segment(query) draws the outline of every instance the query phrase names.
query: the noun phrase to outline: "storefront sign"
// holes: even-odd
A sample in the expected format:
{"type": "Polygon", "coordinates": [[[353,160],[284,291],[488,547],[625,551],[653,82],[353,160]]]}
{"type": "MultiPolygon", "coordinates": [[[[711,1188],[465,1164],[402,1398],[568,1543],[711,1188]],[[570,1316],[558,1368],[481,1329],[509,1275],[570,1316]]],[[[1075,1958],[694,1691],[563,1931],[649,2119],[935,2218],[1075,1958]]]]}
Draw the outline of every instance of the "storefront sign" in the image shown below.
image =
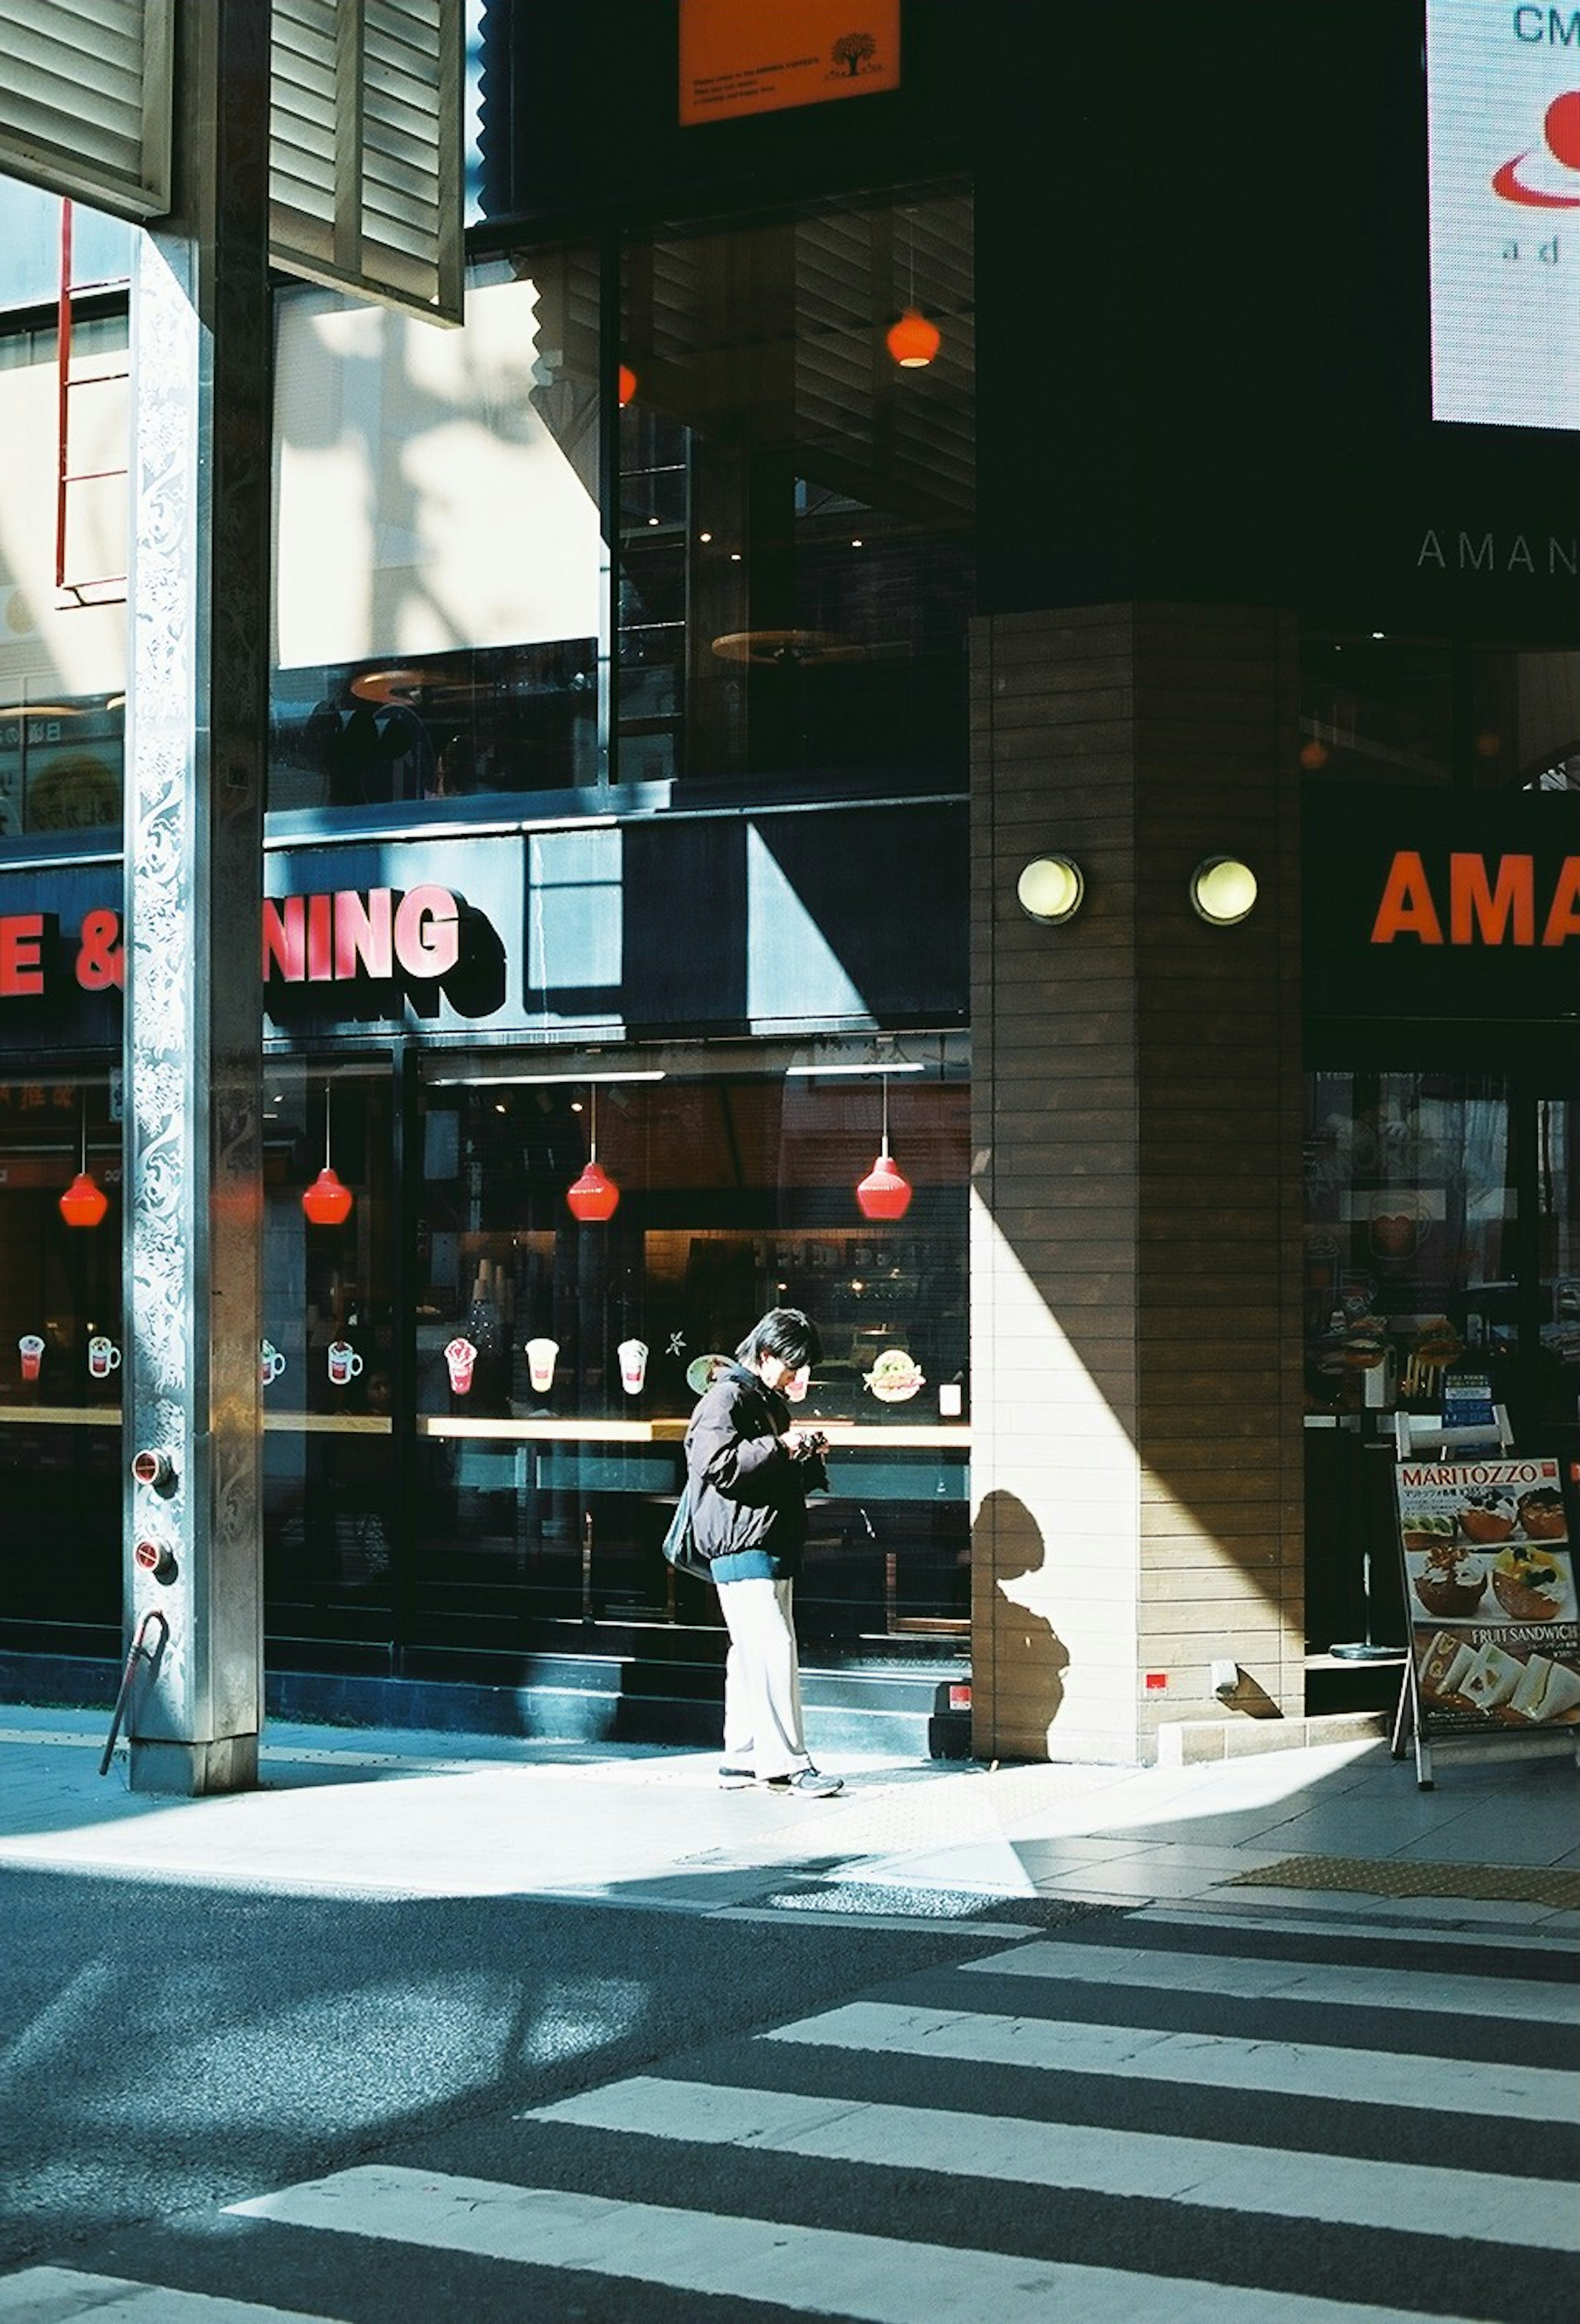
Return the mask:
{"type": "Polygon", "coordinates": [[[1395,1479],[1418,1720],[1424,1729],[1458,1733],[1580,1726],[1580,1624],[1566,1515],[1557,1459],[1532,1457],[1454,1462],[1400,1462],[1395,1479]]]}
{"type": "MultiPolygon", "coordinates": [[[[461,903],[448,890],[426,884],[403,894],[392,889],[290,896],[263,903],[262,977],[289,984],[356,979],[440,982],[455,969],[460,957],[461,903]]],[[[76,984],[86,992],[125,988],[125,954],[121,914],[102,905],[88,910],[63,959],[55,915],[34,912],[0,916],[0,999],[47,997],[51,978],[68,967],[76,984]]]]}
{"type": "Polygon", "coordinates": [[[1580,798],[1572,793],[1354,786],[1316,782],[1307,790],[1303,835],[1303,929],[1308,1001],[1316,1014],[1334,1018],[1580,1021],[1580,798]]]}
{"type": "MultiPolygon", "coordinates": [[[[508,835],[373,837],[265,851],[258,950],[266,1039],[298,1043],[366,1034],[499,1032],[544,1038],[633,1038],[723,1023],[779,1033],[810,1025],[961,1021],[966,1010],[966,816],[960,803],[925,801],[902,810],[864,807],[827,817],[801,813],[653,817],[618,827],[597,822],[508,835]],[[677,942],[677,910],[686,914],[686,941],[677,942]],[[927,946],[913,942],[918,924],[932,931],[927,946]]],[[[118,866],[102,859],[75,864],[0,866],[0,1047],[11,1053],[118,1045],[125,966],[118,866]]]]}
{"type": "Polygon", "coordinates": [[[404,894],[386,887],[363,894],[352,890],[264,900],[262,967],[266,981],[272,974],[289,983],[345,980],[364,976],[384,982],[397,975],[416,982],[442,980],[457,966],[460,954],[461,905],[450,890],[424,884],[404,894]]]}
{"type": "Polygon", "coordinates": [[[900,0],[864,0],[854,9],[838,0],[755,0],[750,7],[736,0],[679,0],[679,119],[683,126],[894,89],[900,83],[900,0]]]}
{"type": "Polygon", "coordinates": [[[1556,946],[1580,940],[1580,853],[1561,858],[1550,895],[1544,890],[1538,914],[1535,856],[1526,853],[1499,855],[1494,862],[1483,853],[1449,853],[1446,878],[1436,891],[1421,852],[1400,848],[1393,855],[1372,933],[1374,946],[1413,939],[1424,945],[1556,946]]]}
{"type": "Polygon", "coordinates": [[[1433,416],[1436,420],[1561,429],[1580,428],[1580,8],[1571,0],[1538,5],[1466,5],[1464,0],[1428,0],[1427,30],[1431,263],[1433,416]]]}

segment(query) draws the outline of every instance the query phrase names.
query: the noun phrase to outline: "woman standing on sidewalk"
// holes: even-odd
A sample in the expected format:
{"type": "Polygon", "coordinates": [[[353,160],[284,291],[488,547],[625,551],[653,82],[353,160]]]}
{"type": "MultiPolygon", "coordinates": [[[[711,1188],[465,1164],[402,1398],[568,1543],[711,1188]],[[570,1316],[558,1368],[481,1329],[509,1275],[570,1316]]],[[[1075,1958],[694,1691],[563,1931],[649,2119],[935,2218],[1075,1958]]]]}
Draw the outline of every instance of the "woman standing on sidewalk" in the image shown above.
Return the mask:
{"type": "Polygon", "coordinates": [[[805,1495],[821,1477],[821,1438],[790,1426],[787,1394],[804,1393],[807,1373],[822,1352],[816,1328],[799,1308],[775,1308],[763,1316],[737,1350],[735,1360],[719,1368],[695,1410],[685,1438],[694,1539],[709,1563],[730,1639],[725,1673],[724,1756],[718,1776],[726,1789],[758,1784],[804,1796],[827,1797],[840,1792],[842,1781],[813,1768],[804,1741],[792,1594],[806,1531],[805,1495]]]}

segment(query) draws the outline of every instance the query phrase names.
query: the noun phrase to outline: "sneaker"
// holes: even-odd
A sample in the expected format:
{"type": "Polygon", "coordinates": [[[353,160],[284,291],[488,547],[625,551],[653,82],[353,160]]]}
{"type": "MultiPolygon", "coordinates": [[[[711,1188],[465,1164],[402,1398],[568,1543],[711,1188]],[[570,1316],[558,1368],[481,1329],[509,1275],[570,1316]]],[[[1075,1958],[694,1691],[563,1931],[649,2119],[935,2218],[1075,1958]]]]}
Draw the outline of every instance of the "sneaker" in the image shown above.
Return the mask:
{"type": "Polygon", "coordinates": [[[744,1766],[724,1764],[717,1768],[718,1786],[725,1790],[752,1787],[756,1780],[753,1770],[744,1766]]]}
{"type": "Polygon", "coordinates": [[[766,1788],[806,1797],[821,1798],[835,1796],[844,1788],[842,1779],[809,1766],[794,1774],[766,1779],[766,1788]]]}

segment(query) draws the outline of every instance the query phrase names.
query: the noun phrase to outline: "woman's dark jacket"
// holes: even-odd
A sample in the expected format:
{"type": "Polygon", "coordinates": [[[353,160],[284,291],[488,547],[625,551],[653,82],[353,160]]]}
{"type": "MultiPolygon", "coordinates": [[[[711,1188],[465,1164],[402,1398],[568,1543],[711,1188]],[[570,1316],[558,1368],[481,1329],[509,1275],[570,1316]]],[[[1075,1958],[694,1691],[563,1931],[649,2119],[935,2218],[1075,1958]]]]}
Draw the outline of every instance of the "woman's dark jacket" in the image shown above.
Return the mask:
{"type": "Polygon", "coordinates": [[[686,1454],[692,1495],[692,1526],[697,1546],[710,1563],[714,1581],[794,1578],[807,1528],[802,1467],[779,1443],[790,1421],[788,1404],[755,1374],[733,1360],[719,1370],[697,1406],[687,1431],[686,1454]]]}

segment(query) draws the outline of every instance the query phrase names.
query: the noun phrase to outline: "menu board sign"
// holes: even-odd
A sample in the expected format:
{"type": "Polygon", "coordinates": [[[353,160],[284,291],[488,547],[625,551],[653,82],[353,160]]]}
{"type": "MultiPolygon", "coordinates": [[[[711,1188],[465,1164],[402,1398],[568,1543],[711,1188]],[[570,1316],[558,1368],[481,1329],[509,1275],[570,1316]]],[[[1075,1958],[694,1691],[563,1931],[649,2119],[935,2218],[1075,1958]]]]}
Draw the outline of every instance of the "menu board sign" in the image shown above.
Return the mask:
{"type": "Polygon", "coordinates": [[[1557,1459],[1509,1457],[1458,1462],[1401,1461],[1395,1471],[1400,1546],[1419,1721],[1431,1732],[1580,1727],[1580,1628],[1569,1530],[1557,1459]]]}

